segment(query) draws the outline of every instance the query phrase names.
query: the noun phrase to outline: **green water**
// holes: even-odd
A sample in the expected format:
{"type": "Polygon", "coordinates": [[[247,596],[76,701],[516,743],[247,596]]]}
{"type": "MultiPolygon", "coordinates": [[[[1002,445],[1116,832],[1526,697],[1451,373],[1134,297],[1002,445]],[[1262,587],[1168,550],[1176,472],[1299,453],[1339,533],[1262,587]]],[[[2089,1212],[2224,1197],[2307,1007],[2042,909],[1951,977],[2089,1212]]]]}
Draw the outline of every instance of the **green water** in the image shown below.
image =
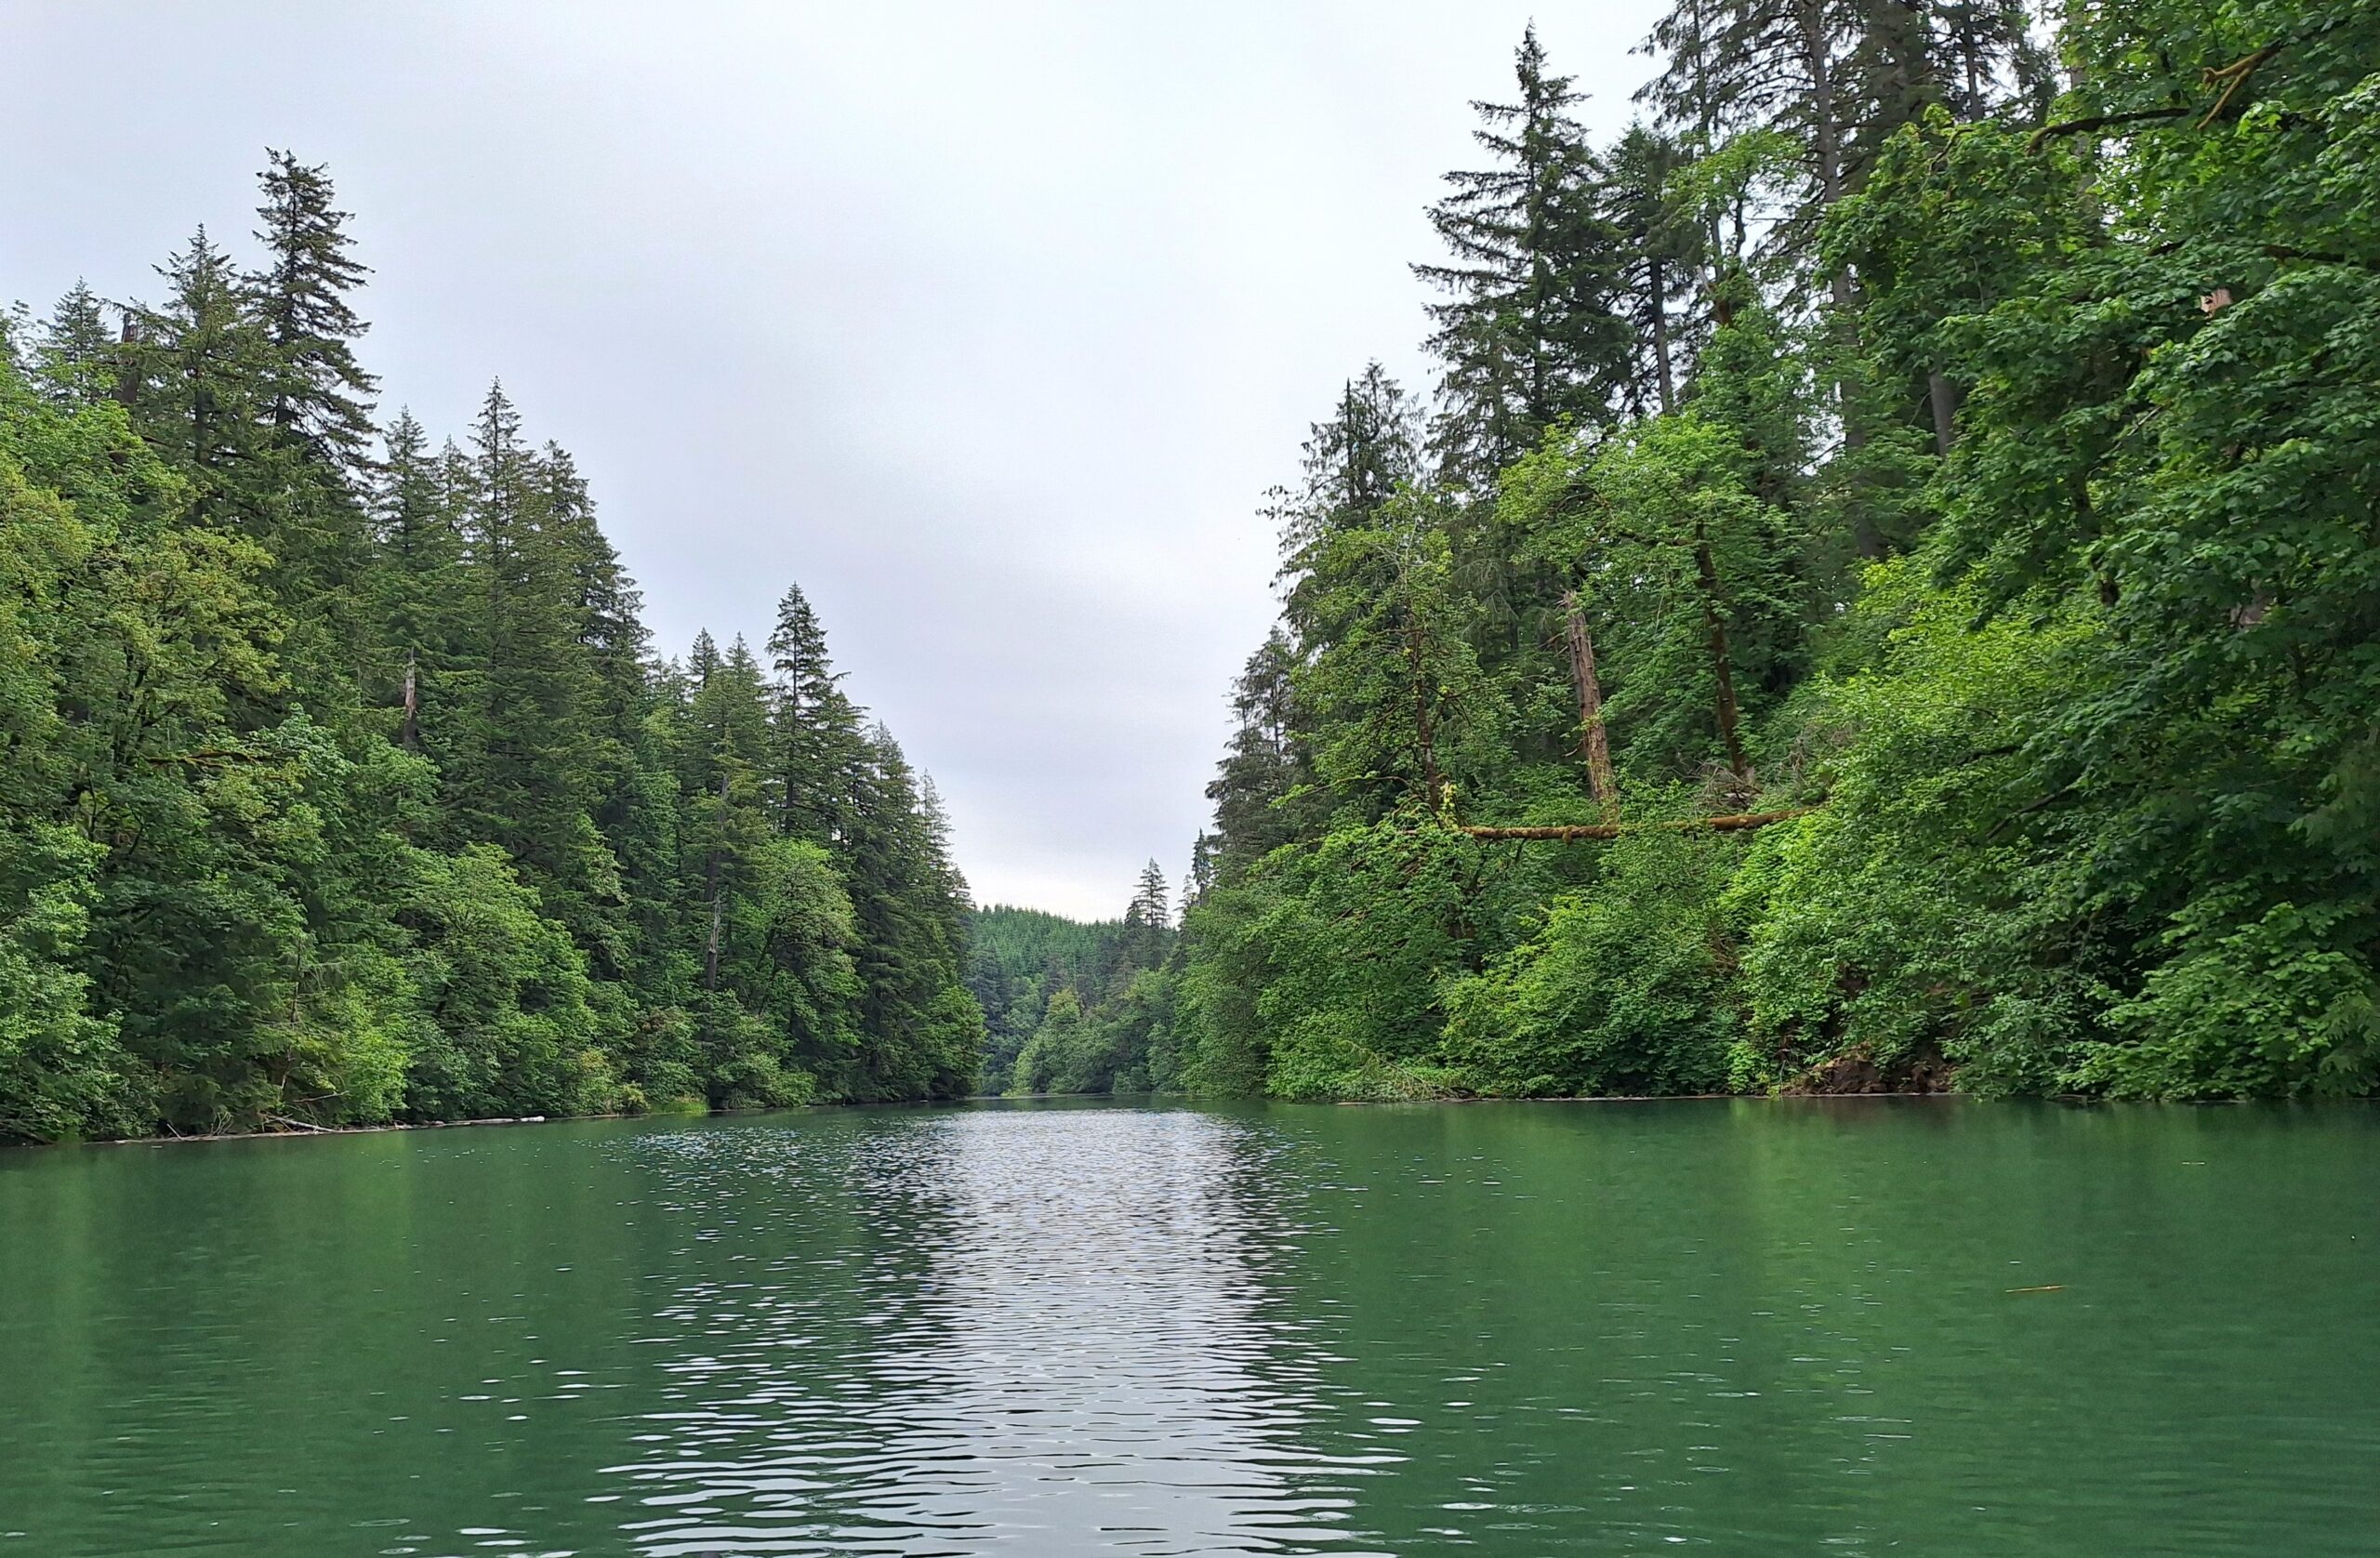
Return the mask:
{"type": "Polygon", "coordinates": [[[1323,1108],[984,1107],[406,1132],[336,1139],[0,1153],[0,1554],[696,1554],[1458,1553],[2369,1554],[2380,1551],[2380,1113],[2081,1109],[1908,1102],[1323,1108]]]}

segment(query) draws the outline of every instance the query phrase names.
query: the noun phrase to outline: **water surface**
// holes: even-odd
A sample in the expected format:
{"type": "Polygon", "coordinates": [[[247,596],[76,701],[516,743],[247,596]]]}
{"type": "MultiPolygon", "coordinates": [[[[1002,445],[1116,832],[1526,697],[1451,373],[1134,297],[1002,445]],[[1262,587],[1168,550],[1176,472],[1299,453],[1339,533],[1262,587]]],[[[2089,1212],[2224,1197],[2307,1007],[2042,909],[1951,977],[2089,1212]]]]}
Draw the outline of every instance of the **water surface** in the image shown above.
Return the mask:
{"type": "Polygon", "coordinates": [[[1870,1101],[1362,1109],[998,1106],[407,1132],[329,1139],[0,1153],[0,1555],[972,1554],[1715,1552],[2360,1554],[2380,1551],[2380,1128],[2373,1111],[2096,1109],[1870,1101]]]}

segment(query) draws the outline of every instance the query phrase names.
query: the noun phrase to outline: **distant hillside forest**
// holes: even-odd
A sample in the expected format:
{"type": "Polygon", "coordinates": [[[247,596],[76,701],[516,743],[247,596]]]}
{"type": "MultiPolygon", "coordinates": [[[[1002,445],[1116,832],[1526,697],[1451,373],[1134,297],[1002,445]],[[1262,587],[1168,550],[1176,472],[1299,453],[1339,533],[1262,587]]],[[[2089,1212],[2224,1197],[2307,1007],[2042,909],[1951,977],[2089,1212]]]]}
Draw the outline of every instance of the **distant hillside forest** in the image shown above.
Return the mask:
{"type": "Polygon", "coordinates": [[[458,440],[439,438],[403,411],[376,422],[377,382],[357,359],[364,276],[324,169],[272,153],[252,245],[238,256],[201,230],[160,268],[157,302],[104,303],[79,284],[41,319],[18,310],[0,335],[0,1137],[57,1138],[962,1095],[974,1089],[983,1017],[961,983],[967,902],[931,786],[844,691],[810,604],[792,588],[760,646],[702,635],[681,657],[658,657],[570,454],[535,440],[499,387],[458,440]]]}
{"type": "Polygon", "coordinates": [[[973,915],[966,984],[985,1016],[988,1034],[982,1072],[985,1091],[1026,1095],[1045,1093],[1135,1093],[1179,1086],[1181,1067],[1170,1040],[1177,937],[1170,924],[1169,885],[1160,868],[1151,861],[1122,919],[1088,924],[1029,909],[995,905],[973,915]]]}

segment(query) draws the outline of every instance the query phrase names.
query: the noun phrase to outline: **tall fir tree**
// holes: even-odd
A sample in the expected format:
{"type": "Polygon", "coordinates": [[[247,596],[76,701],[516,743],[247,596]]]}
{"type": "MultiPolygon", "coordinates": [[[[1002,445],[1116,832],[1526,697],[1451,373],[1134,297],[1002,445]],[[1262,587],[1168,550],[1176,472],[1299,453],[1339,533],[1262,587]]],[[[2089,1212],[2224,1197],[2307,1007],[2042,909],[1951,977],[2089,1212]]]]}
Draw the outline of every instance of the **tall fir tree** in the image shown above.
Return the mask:
{"type": "Polygon", "coordinates": [[[251,303],[273,355],[263,399],[275,432],[326,466],[343,469],[367,464],[375,432],[371,414],[377,381],[359,365],[352,346],[369,329],[350,300],[370,271],[351,256],[350,214],[336,208],[334,189],[324,166],[304,165],[288,152],[268,151],[268,166],[258,178],[264,195],[257,238],[265,246],[267,260],[249,282],[251,303]]]}
{"type": "Polygon", "coordinates": [[[120,380],[119,339],[108,326],[105,305],[80,278],[44,320],[33,354],[39,380],[49,395],[69,405],[94,405],[115,395],[120,380]]]}
{"type": "MultiPolygon", "coordinates": [[[[522,437],[520,416],[499,384],[490,387],[474,427],[465,531],[475,589],[471,627],[473,697],[447,780],[469,836],[501,845],[521,863],[526,878],[545,896],[548,908],[588,945],[599,947],[617,934],[607,909],[620,898],[616,863],[593,819],[605,775],[595,668],[585,650],[580,585],[565,523],[557,522],[539,460],[522,437]]],[[[622,950],[609,947],[604,956],[616,962],[622,950]]]]}
{"type": "Polygon", "coordinates": [[[1370,527],[1400,489],[1421,479],[1424,464],[1420,410],[1406,390],[1375,362],[1343,386],[1330,418],[1312,425],[1302,451],[1302,478],[1297,487],[1272,493],[1267,513],[1278,529],[1281,561],[1276,582],[1284,593],[1284,615],[1298,643],[1308,651],[1328,640],[1337,629],[1325,609],[1318,576],[1329,567],[1329,552],[1344,535],[1370,527]]]}
{"type": "Polygon", "coordinates": [[[406,750],[445,751],[450,731],[448,703],[461,670],[457,654],[468,581],[464,570],[464,542],[456,513],[426,431],[406,409],[388,428],[371,505],[373,560],[366,577],[368,635],[376,651],[367,668],[364,694],[370,705],[395,712],[395,738],[406,750]]]}
{"type": "Polygon", "coordinates": [[[1694,349],[1707,323],[1703,284],[1708,254],[1699,225],[1676,189],[1691,157],[1677,139],[1638,125],[1622,136],[1606,157],[1599,194],[1615,236],[1626,256],[1620,269],[1620,308],[1636,338],[1635,364],[1622,397],[1632,416],[1673,412],[1679,403],[1679,384],[1690,367],[1694,349]]]}
{"type": "Polygon", "coordinates": [[[1611,416],[1625,389],[1632,341],[1617,305],[1619,252],[1594,197],[1595,170],[1586,137],[1570,112],[1580,100],[1569,77],[1552,74],[1532,25],[1515,53],[1516,101],[1473,103],[1483,123],[1474,137],[1496,161],[1487,169],[1448,173],[1452,192],[1431,209],[1430,218],[1452,262],[1414,266],[1417,276],[1450,296],[1429,310],[1436,328],[1430,344],[1445,366],[1433,444],[1447,480],[1466,491],[1487,493],[1497,470],[1534,444],[1546,428],[1560,420],[1595,421],[1611,416]]]}
{"type": "Polygon", "coordinates": [[[834,670],[822,626],[799,584],[787,586],[766,645],[770,669],[770,754],[767,784],[779,832],[824,844],[840,838],[849,825],[849,797],[839,782],[859,744],[860,715],[840,689],[841,675],[834,670]]]}
{"type": "Polygon", "coordinates": [[[1225,754],[1205,793],[1214,809],[1215,834],[1201,836],[1199,859],[1226,878],[1235,878],[1247,867],[1303,832],[1301,810],[1311,810],[1312,772],[1307,745],[1311,735],[1294,687],[1301,658],[1287,632],[1277,627],[1248,661],[1234,686],[1231,702],[1236,725],[1225,754]],[[1297,805],[1302,793],[1308,806],[1297,805]]]}
{"type": "Polygon", "coordinates": [[[1143,969],[1155,967],[1160,960],[1173,923],[1168,878],[1161,866],[1152,858],[1144,867],[1124,917],[1129,956],[1143,969]]]}
{"type": "Polygon", "coordinates": [[[136,425],[153,448],[192,482],[194,521],[240,530],[269,548],[278,539],[260,400],[270,365],[270,345],[256,323],[245,278],[231,256],[215,244],[202,225],[185,246],[158,269],[168,287],[165,304],[136,310],[127,364],[136,425]]]}

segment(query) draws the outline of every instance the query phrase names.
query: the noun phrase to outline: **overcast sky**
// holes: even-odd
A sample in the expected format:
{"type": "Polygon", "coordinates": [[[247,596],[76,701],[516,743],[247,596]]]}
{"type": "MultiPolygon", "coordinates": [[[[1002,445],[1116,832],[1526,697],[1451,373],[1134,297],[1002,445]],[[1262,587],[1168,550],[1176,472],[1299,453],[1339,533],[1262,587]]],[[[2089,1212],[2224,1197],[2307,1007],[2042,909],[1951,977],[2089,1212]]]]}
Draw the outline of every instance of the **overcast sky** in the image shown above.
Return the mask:
{"type": "Polygon", "coordinates": [[[373,275],[364,361],[434,430],[459,432],[491,376],[501,376],[535,434],[574,451],[669,654],[702,628],[764,639],[784,584],[798,579],[822,613],[847,684],[940,785],[976,897],[1095,917],[1119,913],[1144,858],[1181,875],[1227,724],[1226,684],[1272,619],[1273,538],[1256,513],[1263,489],[1292,477],[1304,429],[1370,356],[1421,387],[1423,293],[1406,266],[1435,256],[1423,212],[1447,168],[1475,165],[1469,99],[1510,97],[1513,49],[1532,13],[1556,68],[1578,76],[1599,135],[1626,125],[1658,0],[1364,0],[1360,3],[594,4],[337,5],[0,0],[0,295],[44,306],[81,275],[105,297],[155,297],[152,267],[202,222],[245,251],[265,147],[329,164],[373,275]]]}

